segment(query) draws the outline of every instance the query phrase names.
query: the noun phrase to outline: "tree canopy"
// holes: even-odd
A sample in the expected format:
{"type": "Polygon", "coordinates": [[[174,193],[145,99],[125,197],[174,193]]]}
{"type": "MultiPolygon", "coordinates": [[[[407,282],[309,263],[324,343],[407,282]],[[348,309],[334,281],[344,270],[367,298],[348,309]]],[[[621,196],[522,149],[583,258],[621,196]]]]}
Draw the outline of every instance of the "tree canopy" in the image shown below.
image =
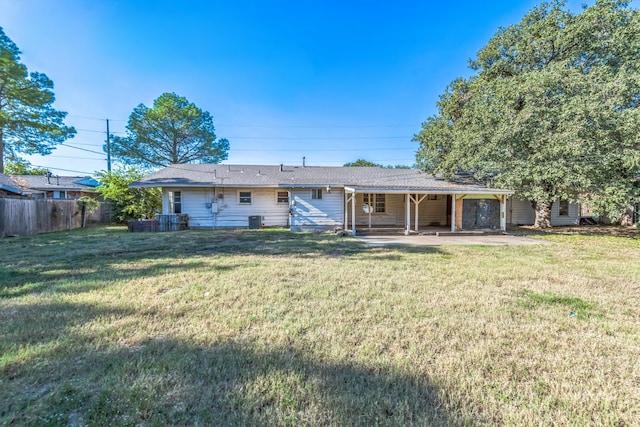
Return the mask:
{"type": "Polygon", "coordinates": [[[48,168],[38,167],[33,167],[29,162],[22,160],[11,162],[5,164],[5,173],[11,175],[44,175],[48,172],[48,168]]]}
{"type": "Polygon", "coordinates": [[[44,74],[36,72],[29,73],[26,66],[20,62],[20,51],[13,42],[0,27],[0,173],[4,172],[5,160],[14,161],[20,161],[19,153],[49,155],[56,145],[74,136],[76,132],[74,128],[64,125],[63,121],[67,113],[55,110],[52,105],[55,100],[53,90],[53,82],[44,74]]]}
{"type": "Polygon", "coordinates": [[[173,93],[164,93],[154,101],[153,109],[140,103],[133,111],[129,118],[126,137],[114,137],[111,147],[112,156],[127,165],[133,165],[144,168],[152,168],[174,164],[197,163],[217,163],[228,158],[229,142],[225,139],[216,140],[212,116],[184,98],[173,93]]]}
{"type": "Polygon", "coordinates": [[[599,0],[576,15],[564,8],[564,2],[543,3],[527,13],[520,23],[502,29],[480,50],[470,66],[475,73],[471,77],[454,79],[440,99],[437,114],[427,119],[416,139],[421,144],[416,156],[419,169],[450,176],[462,170],[475,172],[476,177],[489,181],[493,186],[515,189],[518,196],[531,200],[536,213],[536,227],[550,227],[550,211],[554,200],[586,200],[601,214],[606,213],[615,219],[627,207],[638,190],[637,176],[640,166],[640,22],[639,11],[629,8],[626,0],[599,0]]]}
{"type": "Polygon", "coordinates": [[[342,166],[349,167],[380,167],[390,169],[411,169],[411,166],[403,165],[385,165],[387,166],[363,159],[360,158],[353,162],[346,163],[342,166]]]}
{"type": "Polygon", "coordinates": [[[130,219],[147,218],[151,218],[155,217],[155,212],[161,209],[162,205],[162,197],[160,189],[156,188],[145,189],[137,188],[129,188],[129,184],[145,176],[142,172],[132,167],[128,167],[107,172],[103,171],[98,173],[98,180],[101,185],[95,189],[111,206],[112,210],[112,217],[119,222],[124,222],[130,219]]]}
{"type": "Polygon", "coordinates": [[[383,167],[383,165],[379,164],[363,159],[360,159],[360,158],[353,162],[349,162],[344,164],[345,167],[383,167]]]}

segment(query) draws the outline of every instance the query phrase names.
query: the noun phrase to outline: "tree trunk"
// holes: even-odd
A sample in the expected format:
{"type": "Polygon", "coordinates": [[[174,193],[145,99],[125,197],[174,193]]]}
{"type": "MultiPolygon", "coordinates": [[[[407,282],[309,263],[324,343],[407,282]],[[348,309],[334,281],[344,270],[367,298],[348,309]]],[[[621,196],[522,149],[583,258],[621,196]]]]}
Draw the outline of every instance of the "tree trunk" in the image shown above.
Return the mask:
{"type": "Polygon", "coordinates": [[[552,227],[551,222],[551,209],[554,201],[537,202],[533,201],[532,206],[535,211],[535,219],[534,228],[546,229],[552,227]]]}
{"type": "Polygon", "coordinates": [[[632,226],[633,224],[633,211],[629,210],[626,210],[622,215],[620,221],[620,225],[623,226],[632,226]]]}

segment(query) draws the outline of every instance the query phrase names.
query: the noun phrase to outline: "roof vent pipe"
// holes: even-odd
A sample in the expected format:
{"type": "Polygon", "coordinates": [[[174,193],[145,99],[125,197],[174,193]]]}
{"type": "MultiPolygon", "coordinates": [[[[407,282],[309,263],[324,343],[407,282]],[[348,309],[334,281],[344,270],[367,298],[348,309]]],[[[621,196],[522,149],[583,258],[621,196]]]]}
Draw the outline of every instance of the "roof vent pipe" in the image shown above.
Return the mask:
{"type": "Polygon", "coordinates": [[[283,164],[280,164],[280,172],[283,172],[283,164]]]}
{"type": "Polygon", "coordinates": [[[304,155],[302,158],[302,166],[305,167],[306,167],[306,158],[304,155]]]}

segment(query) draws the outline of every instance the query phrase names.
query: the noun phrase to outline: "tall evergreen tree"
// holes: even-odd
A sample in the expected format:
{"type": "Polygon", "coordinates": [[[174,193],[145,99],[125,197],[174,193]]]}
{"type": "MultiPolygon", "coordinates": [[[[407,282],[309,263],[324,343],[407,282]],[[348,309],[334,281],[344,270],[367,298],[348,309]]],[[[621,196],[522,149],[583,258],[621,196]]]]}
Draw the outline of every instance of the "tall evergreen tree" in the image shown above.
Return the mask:
{"type": "Polygon", "coordinates": [[[74,128],[64,125],[63,121],[67,113],[55,110],[52,105],[55,100],[53,90],[53,82],[44,74],[36,72],[29,73],[26,66],[20,62],[20,51],[0,27],[0,173],[4,173],[4,160],[19,161],[19,153],[49,155],[56,145],[74,136],[76,132],[74,128]]]}
{"type": "Polygon", "coordinates": [[[141,104],[136,107],[129,118],[126,137],[115,137],[111,149],[112,155],[123,163],[144,168],[151,168],[173,164],[198,163],[218,163],[228,157],[229,144],[226,139],[216,140],[212,116],[184,98],[173,93],[164,93],[154,101],[153,109],[141,104]]]}

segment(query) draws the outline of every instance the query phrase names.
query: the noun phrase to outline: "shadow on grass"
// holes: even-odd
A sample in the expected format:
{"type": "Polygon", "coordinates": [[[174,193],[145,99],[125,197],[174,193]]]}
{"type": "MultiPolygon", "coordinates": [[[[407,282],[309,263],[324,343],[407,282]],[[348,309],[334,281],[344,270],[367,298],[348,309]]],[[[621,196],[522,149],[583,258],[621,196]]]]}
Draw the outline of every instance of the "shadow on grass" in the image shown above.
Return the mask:
{"type": "Polygon", "coordinates": [[[0,299],[18,297],[29,294],[48,291],[59,292],[85,292],[107,285],[115,280],[151,277],[173,272],[206,268],[221,271],[245,267],[241,262],[230,265],[225,261],[230,257],[261,257],[288,257],[294,259],[303,259],[355,257],[365,254],[377,260],[400,261],[404,254],[440,254],[442,249],[431,247],[414,247],[372,248],[354,239],[341,237],[333,234],[293,233],[287,230],[228,230],[157,233],[128,233],[123,230],[90,229],[0,240],[0,299]]]}
{"type": "MultiPolygon", "coordinates": [[[[229,342],[211,346],[200,346],[174,340],[161,339],[148,341],[134,348],[121,348],[114,351],[90,351],[50,361],[45,367],[37,367],[39,376],[37,381],[30,380],[26,390],[18,374],[5,385],[5,408],[0,417],[2,423],[63,425],[74,424],[105,425],[419,425],[456,425],[455,421],[443,408],[438,396],[438,389],[429,383],[428,378],[412,378],[390,368],[375,368],[344,363],[324,362],[293,348],[257,348],[243,343],[229,342]]],[[[22,372],[29,371],[29,366],[22,366],[22,372]]]]}
{"type": "Polygon", "coordinates": [[[558,226],[547,229],[537,229],[531,226],[510,226],[508,230],[511,234],[522,236],[538,236],[561,235],[569,236],[573,235],[590,237],[593,236],[616,237],[640,240],[640,229],[630,227],[607,225],[600,225],[588,226],[558,226]]]}

